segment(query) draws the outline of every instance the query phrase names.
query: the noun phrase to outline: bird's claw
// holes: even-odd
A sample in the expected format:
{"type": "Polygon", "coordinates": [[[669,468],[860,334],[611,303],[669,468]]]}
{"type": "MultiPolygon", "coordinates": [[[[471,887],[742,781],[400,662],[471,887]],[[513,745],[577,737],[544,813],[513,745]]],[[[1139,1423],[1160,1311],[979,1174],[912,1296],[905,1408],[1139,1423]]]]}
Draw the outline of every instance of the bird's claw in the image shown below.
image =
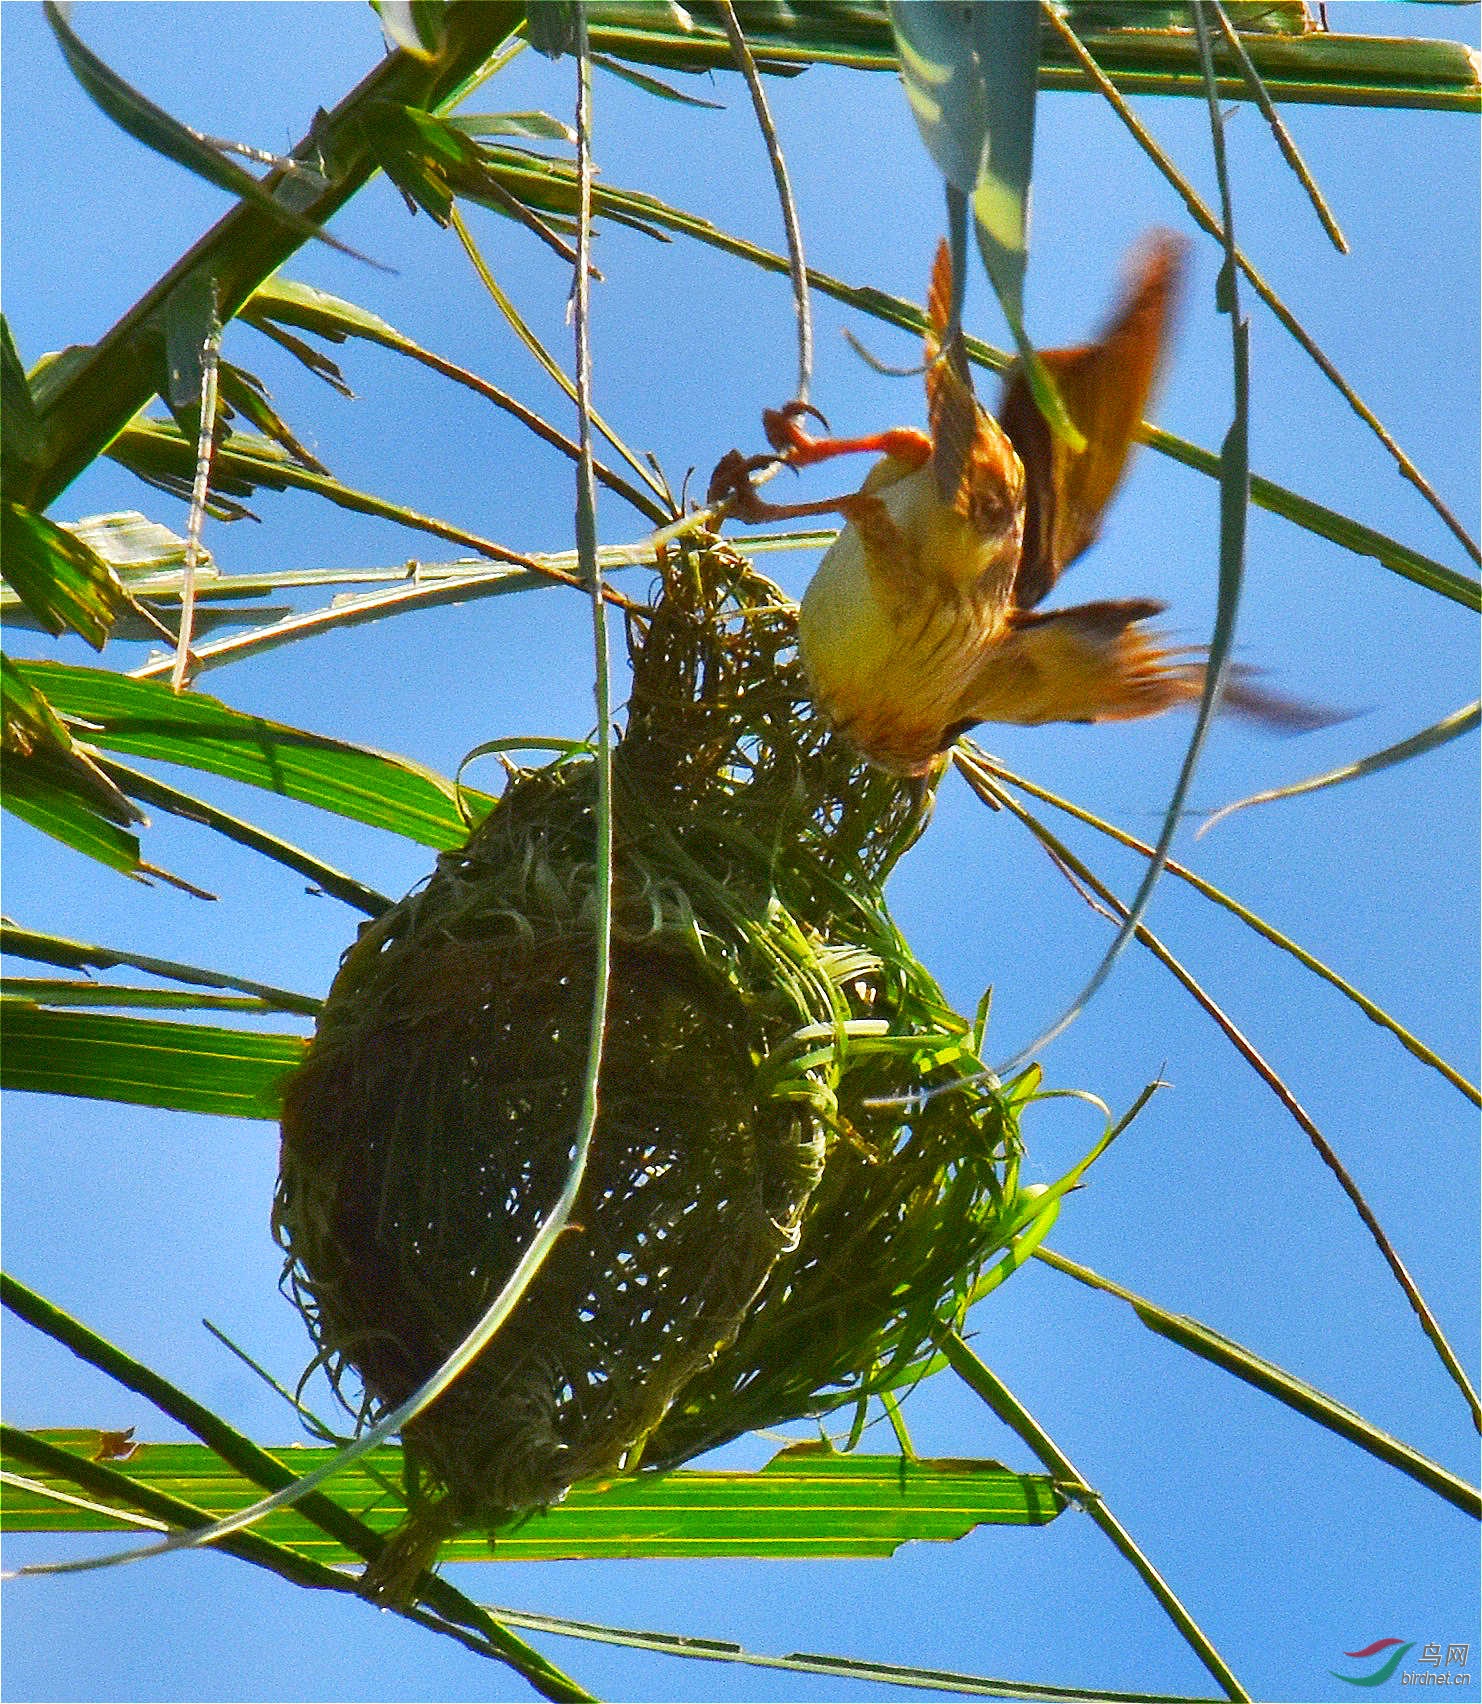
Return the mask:
{"type": "Polygon", "coordinates": [[[733,449],[720,460],[711,476],[707,492],[707,504],[729,503],[731,513],[741,520],[753,524],[776,518],[777,506],[764,503],[755,490],[751,474],[782,462],[789,465],[810,459],[818,443],[799,422],[810,415],[829,431],[828,422],[821,412],[806,402],[796,398],[775,410],[764,411],[763,428],[773,451],[748,457],[733,449]]]}
{"type": "Polygon", "coordinates": [[[799,423],[804,418],[810,416],[819,422],[827,433],[831,429],[825,416],[808,402],[795,398],[780,409],[763,411],[763,426],[768,441],[782,459],[790,459],[812,447],[814,440],[799,423]]]}
{"type": "Polygon", "coordinates": [[[744,521],[754,522],[762,518],[762,503],[752,483],[751,476],[753,472],[772,463],[776,458],[771,455],[746,457],[734,449],[726,453],[716,466],[709,481],[706,500],[709,505],[728,502],[732,513],[744,521]]]}

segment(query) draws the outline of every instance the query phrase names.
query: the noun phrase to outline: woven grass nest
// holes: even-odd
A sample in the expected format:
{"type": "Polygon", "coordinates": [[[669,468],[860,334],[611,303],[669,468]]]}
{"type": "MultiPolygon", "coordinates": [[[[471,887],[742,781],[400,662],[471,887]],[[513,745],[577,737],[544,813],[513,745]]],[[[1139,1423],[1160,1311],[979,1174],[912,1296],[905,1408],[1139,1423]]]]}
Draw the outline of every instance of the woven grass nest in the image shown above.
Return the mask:
{"type": "MultiPolygon", "coordinates": [[[[423,1534],[499,1523],[559,1500],[575,1479],[624,1467],[668,1468],[744,1432],[824,1411],[908,1375],[1006,1233],[1016,1191],[1018,1140],[1010,1103],[981,1081],[911,1112],[868,1104],[976,1073],[969,1023],[953,1011],[888,917],[881,883],[925,820],[923,789],[873,769],[826,730],[809,705],[794,651],[795,609],[741,558],[720,544],[668,558],[653,608],[629,619],[634,688],[614,758],[615,913],[609,1018],[593,1146],[571,1223],[484,1355],[403,1434],[423,1534]]],[[[463,847],[440,857],[431,879],[362,931],[336,977],[306,1059],[286,1093],[275,1229],[287,1255],[287,1282],[337,1387],[351,1368],[363,1386],[362,1419],[401,1403],[447,1357],[492,1301],[565,1183],[578,1118],[592,993],[594,763],[582,755],[518,774],[463,847]]]]}

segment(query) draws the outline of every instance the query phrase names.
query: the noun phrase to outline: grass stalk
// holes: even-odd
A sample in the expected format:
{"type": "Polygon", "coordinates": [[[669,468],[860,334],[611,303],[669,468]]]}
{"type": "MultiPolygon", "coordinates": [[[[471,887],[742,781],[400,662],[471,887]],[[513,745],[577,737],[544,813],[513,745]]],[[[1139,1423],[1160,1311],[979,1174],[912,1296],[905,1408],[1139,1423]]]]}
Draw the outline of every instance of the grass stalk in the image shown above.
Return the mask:
{"type": "Polygon", "coordinates": [[[808,402],[813,364],[813,333],[802,234],[784,156],[767,101],[760,75],[730,0],[721,0],[720,12],[734,59],[748,86],[757,122],[767,149],[783,217],[797,325],[798,362],[794,401],[808,402]]]}
{"type": "MultiPolygon", "coordinates": [[[[39,405],[42,446],[28,471],[25,488],[8,494],[44,510],[113,440],[158,391],[159,365],[154,349],[161,318],[175,294],[193,280],[214,280],[222,322],[231,319],[253,291],[308,240],[299,231],[264,209],[242,201],[223,218],[146,292],[39,405]]],[[[450,13],[445,49],[428,62],[400,50],[384,58],[330,113],[318,115],[312,130],[293,152],[293,160],[311,164],[321,156],[335,159],[338,169],[332,182],[300,211],[305,219],[322,225],[362,187],[375,170],[374,158],[360,134],[360,114],[377,99],[442,105],[455,97],[521,22],[524,8],[507,0],[489,0],[450,13]]],[[[274,192],[288,174],[280,170],[262,181],[265,190],[274,192]]]]}
{"type": "MultiPolygon", "coordinates": [[[[1392,1015],[1317,957],[1228,894],[1181,863],[1170,859],[1165,866],[1168,873],[1183,881],[1206,898],[1225,909],[1267,941],[1296,959],[1303,967],[1323,979],[1354,1003],[1371,1021],[1390,1032],[1418,1060],[1438,1072],[1472,1102],[1482,1108],[1482,1090],[1399,1023],[1392,1015]]],[[[1150,858],[1153,849],[1147,843],[1079,805],[1010,770],[969,742],[968,746],[973,762],[993,777],[1059,809],[1128,848],[1150,858]]]]}
{"type": "Polygon", "coordinates": [[[1189,1316],[1176,1314],[1042,1245],[1034,1251],[1034,1257],[1080,1283],[1116,1297],[1130,1305],[1146,1328],[1223,1369],[1411,1477],[1473,1518],[1482,1519],[1482,1493],[1439,1464],[1374,1425],[1323,1392],[1189,1316]]]}
{"type": "MultiPolygon", "coordinates": [[[[1169,970],[1213,1020],[1271,1090],[1306,1135],[1351,1202],[1393,1274],[1442,1363],[1467,1402],[1475,1425],[1482,1431],[1482,1406],[1452,1346],[1361,1191],[1332,1147],[1289,1088],[1240,1029],[1174,955],[1144,926],[1138,925],[1137,938],[1169,970]]],[[[1070,872],[1118,918],[1125,919],[1127,910],[1086,865],[1007,791],[987,776],[975,774],[970,764],[959,755],[958,766],[980,798],[994,807],[1008,808],[1032,832],[1060,866],[1070,872]]]]}
{"type": "MultiPolygon", "coordinates": [[[[156,1373],[6,1273],[0,1275],[0,1303],[129,1390],[134,1390],[199,1438],[244,1476],[264,1488],[291,1487],[299,1482],[291,1470],[220,1417],[156,1373]]],[[[544,1698],[583,1701],[591,1696],[524,1641],[504,1629],[483,1610],[435,1574],[426,1573],[417,1588],[426,1606],[444,1619],[482,1633],[492,1653],[520,1672],[544,1698]]],[[[357,1555],[373,1561],[387,1541],[326,1496],[311,1491],[294,1499],[300,1513],[357,1555]]],[[[85,1483],[73,1469],[79,1458],[67,1456],[67,1470],[77,1483],[85,1483]]]]}
{"type": "MultiPolygon", "coordinates": [[[[1384,446],[1404,476],[1418,490],[1475,563],[1482,563],[1482,551],[1443,499],[1257,271],[1241,251],[1232,247],[1232,259],[1262,300],[1384,446]]],[[[1225,229],[1136,116],[1069,25],[1046,0],[1041,0],[1042,9],[1052,26],[1141,147],[1180,196],[1193,219],[1207,234],[1224,243],[1225,229]]],[[[1215,99],[1211,70],[1207,72],[1210,101],[1215,99]]]]}
{"type": "Polygon", "coordinates": [[[941,1331],[936,1340],[953,1370],[988,1407],[1024,1441],[1054,1477],[1058,1489],[1082,1507],[1134,1569],[1228,1699],[1249,1703],[1251,1698],[1169,1585],[1094,1489],[1089,1486],[1053,1440],[955,1330],[941,1331]]]}
{"type": "Polygon", "coordinates": [[[1243,40],[1232,24],[1222,4],[1216,3],[1213,14],[1225,44],[1238,63],[1251,95],[1265,118],[1280,151],[1303,187],[1325,232],[1340,253],[1348,254],[1349,246],[1318,186],[1273,102],[1243,40]]]}

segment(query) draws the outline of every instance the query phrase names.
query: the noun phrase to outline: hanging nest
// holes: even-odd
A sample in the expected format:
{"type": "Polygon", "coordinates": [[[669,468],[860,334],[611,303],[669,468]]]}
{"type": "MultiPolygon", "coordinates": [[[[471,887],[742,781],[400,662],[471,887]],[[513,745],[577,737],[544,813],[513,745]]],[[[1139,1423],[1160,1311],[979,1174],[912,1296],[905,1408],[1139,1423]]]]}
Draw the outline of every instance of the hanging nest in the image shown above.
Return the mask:
{"type": "MultiPolygon", "coordinates": [[[[426,1561],[440,1533],[557,1502],[576,1479],[628,1466],[670,1467],[746,1431],[813,1414],[915,1376],[937,1319],[952,1319],[1014,1221],[1018,1144],[1010,1103],[982,1081],[905,1111],[900,1097],[978,1073],[969,1024],[950,1009],[887,915],[884,876],[925,822],[926,790],[869,767],[812,712],[795,655],[795,611],[774,586],[719,544],[668,560],[655,606],[629,623],[634,690],[614,759],[614,920],[608,1021],[593,1143],[571,1221],[489,1348],[404,1434],[417,1535],[401,1569],[426,1561]]],[[[579,1118],[593,988],[595,763],[585,752],[518,776],[462,849],[443,855],[429,881],[363,930],[334,982],[305,1062],[287,1088],[275,1222],[291,1290],[336,1385],[353,1368],[370,1418],[402,1402],[445,1360],[496,1297],[565,1185],[579,1118]]]]}

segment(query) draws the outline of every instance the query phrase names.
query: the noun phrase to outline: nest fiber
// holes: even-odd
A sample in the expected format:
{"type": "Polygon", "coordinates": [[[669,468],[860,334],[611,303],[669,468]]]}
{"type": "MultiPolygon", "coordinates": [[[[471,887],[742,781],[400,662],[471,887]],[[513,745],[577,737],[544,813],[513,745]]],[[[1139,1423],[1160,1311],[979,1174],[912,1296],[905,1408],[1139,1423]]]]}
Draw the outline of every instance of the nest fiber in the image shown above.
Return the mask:
{"type": "MultiPolygon", "coordinates": [[[[592,1148],[572,1219],[488,1349],[404,1434],[416,1481],[444,1524],[496,1526],[513,1513],[556,1502],[575,1479],[628,1466],[669,1467],[742,1432],[821,1411],[919,1374],[936,1320],[953,1318],[1012,1221],[1018,1147],[1009,1106],[981,1081],[909,1112],[898,1098],[978,1071],[971,1035],[891,923],[880,892],[887,871],[924,822],[925,790],[868,767],[814,717],[796,664],[794,609],[743,561],[719,546],[669,558],[654,607],[630,618],[633,696],[614,758],[614,921],[609,1015],[592,1148]]],[[[276,1223],[292,1288],[336,1386],[353,1368],[368,1416],[398,1405],[438,1367],[488,1308],[562,1191],[574,1152],[593,995],[595,763],[577,751],[545,769],[520,772],[462,849],[443,855],[429,881],[363,930],[334,983],[308,1056],[286,1093],[276,1223]]]]}

